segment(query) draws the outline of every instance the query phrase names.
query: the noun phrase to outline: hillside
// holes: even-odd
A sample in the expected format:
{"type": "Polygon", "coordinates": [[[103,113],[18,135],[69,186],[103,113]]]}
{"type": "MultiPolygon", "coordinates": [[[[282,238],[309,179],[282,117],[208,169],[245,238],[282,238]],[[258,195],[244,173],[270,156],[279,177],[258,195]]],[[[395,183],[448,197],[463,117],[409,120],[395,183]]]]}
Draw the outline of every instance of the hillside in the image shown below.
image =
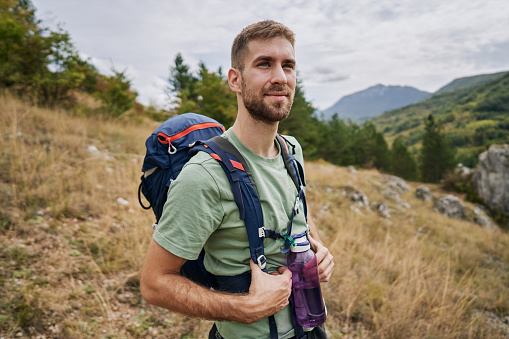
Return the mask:
{"type": "Polygon", "coordinates": [[[407,86],[385,86],[380,84],[364,90],[343,97],[329,108],[322,112],[325,119],[330,119],[336,112],[340,118],[346,120],[350,119],[355,122],[361,122],[378,115],[384,112],[418,102],[428,97],[430,93],[421,91],[415,88],[407,86]]]}
{"type": "Polygon", "coordinates": [[[458,149],[458,161],[470,166],[475,166],[478,154],[487,149],[491,144],[506,143],[509,139],[509,72],[482,84],[453,91],[435,95],[419,103],[388,112],[370,120],[390,141],[401,135],[414,152],[418,149],[424,132],[424,120],[427,115],[433,114],[438,122],[443,124],[444,131],[448,134],[452,146],[458,149]]]}
{"type": "MultiPolygon", "coordinates": [[[[153,214],[139,207],[136,195],[141,171],[145,139],[158,124],[148,120],[115,120],[97,116],[85,117],[60,110],[40,109],[8,96],[0,96],[0,298],[0,338],[206,338],[212,323],[179,315],[148,305],[142,300],[139,289],[139,274],[152,232],[153,214]]],[[[374,170],[354,170],[317,162],[306,164],[308,204],[322,237],[335,259],[335,270],[330,282],[322,287],[328,310],[327,326],[332,338],[505,338],[509,335],[509,236],[506,232],[491,231],[469,221],[448,218],[434,211],[432,201],[423,201],[414,196],[418,183],[402,181],[374,170]]],[[[437,186],[429,185],[437,198],[446,194],[437,186]]],[[[471,212],[476,206],[463,202],[471,212]]]]}
{"type": "Polygon", "coordinates": [[[477,85],[487,82],[501,76],[507,72],[497,72],[499,73],[484,74],[467,77],[458,78],[447,84],[433,94],[439,94],[452,91],[463,88],[465,88],[477,85]]]}

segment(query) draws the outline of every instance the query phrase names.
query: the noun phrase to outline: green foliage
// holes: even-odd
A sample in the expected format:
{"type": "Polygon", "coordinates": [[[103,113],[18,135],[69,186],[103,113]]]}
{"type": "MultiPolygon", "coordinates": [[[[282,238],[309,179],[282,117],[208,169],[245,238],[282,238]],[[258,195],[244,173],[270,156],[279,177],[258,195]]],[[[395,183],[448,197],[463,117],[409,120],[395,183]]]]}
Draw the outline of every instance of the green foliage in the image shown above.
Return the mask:
{"type": "Polygon", "coordinates": [[[106,114],[115,117],[130,109],[134,106],[137,93],[130,90],[130,80],[125,76],[125,71],[121,72],[114,70],[113,69],[114,75],[110,77],[103,77],[102,81],[103,85],[102,90],[97,92],[97,96],[103,101],[106,114]]]}
{"type": "Polygon", "coordinates": [[[455,155],[453,151],[449,146],[446,136],[442,132],[440,126],[436,124],[433,115],[430,114],[425,121],[425,130],[426,132],[423,139],[421,151],[419,157],[419,168],[422,180],[426,182],[436,182],[440,181],[447,170],[454,168],[455,164],[455,155]]]}
{"type": "Polygon", "coordinates": [[[417,180],[417,166],[416,162],[413,157],[409,152],[402,138],[398,136],[394,141],[391,148],[391,167],[390,172],[397,176],[401,177],[408,180],[417,180]]]}

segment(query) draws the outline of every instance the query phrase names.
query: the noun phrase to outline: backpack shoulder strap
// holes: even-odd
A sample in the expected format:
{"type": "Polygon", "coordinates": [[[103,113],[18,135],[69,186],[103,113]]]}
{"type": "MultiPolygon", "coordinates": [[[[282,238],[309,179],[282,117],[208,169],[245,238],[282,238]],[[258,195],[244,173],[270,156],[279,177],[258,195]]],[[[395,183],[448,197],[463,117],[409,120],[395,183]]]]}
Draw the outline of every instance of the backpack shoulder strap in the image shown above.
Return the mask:
{"type": "Polygon", "coordinates": [[[253,178],[252,173],[245,159],[244,158],[234,145],[225,138],[221,136],[217,136],[210,139],[214,142],[223,150],[228,153],[234,156],[242,165],[258,196],[259,196],[257,188],[253,178]]]}
{"type": "Polygon", "coordinates": [[[278,133],[276,137],[281,149],[281,153],[284,161],[285,166],[298,191],[300,187],[306,185],[305,181],[303,168],[301,164],[297,161],[293,155],[294,150],[295,146],[289,142],[286,138],[279,134],[278,133]],[[288,145],[289,143],[292,147],[292,154],[289,150],[288,145]]]}

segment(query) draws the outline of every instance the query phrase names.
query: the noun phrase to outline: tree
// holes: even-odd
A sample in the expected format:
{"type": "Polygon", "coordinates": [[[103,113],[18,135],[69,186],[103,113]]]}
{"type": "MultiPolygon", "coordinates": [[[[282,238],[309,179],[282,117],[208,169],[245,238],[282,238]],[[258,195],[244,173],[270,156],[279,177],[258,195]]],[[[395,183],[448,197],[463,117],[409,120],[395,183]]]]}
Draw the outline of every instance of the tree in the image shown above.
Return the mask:
{"type": "Polygon", "coordinates": [[[192,112],[211,117],[221,123],[227,128],[233,125],[237,111],[237,102],[235,93],[230,90],[227,81],[224,77],[220,68],[215,72],[210,72],[203,62],[199,62],[199,70],[197,75],[192,74],[189,70],[189,66],[185,64],[180,53],[175,57],[175,66],[171,67],[171,72],[169,80],[172,95],[178,98],[172,101],[176,104],[176,110],[177,114],[182,114],[188,112],[192,112]]]}
{"type": "Polygon", "coordinates": [[[432,114],[430,114],[425,121],[425,134],[423,138],[419,159],[419,167],[421,179],[426,182],[439,182],[447,170],[453,169],[455,165],[455,152],[450,148],[445,134],[443,134],[440,126],[436,124],[432,114]]]}
{"type": "MultiPolygon", "coordinates": [[[[172,98],[176,94],[180,101],[184,100],[196,102],[198,98],[198,95],[195,90],[198,80],[190,71],[190,67],[184,63],[184,60],[180,52],[175,56],[174,65],[170,69],[169,83],[170,85],[168,89],[170,98],[172,98]],[[179,94],[184,97],[179,97],[179,94]]],[[[173,98],[172,101],[178,104],[179,100],[175,101],[173,98]]]]}
{"type": "Polygon", "coordinates": [[[390,153],[391,155],[391,163],[390,172],[395,175],[403,178],[409,180],[417,180],[417,166],[416,162],[412,156],[408,151],[407,147],[401,137],[397,137],[394,141],[392,145],[390,153]]]}
{"type": "Polygon", "coordinates": [[[297,81],[293,104],[288,118],[279,123],[279,133],[291,135],[298,139],[303,149],[305,156],[311,158],[317,158],[319,155],[320,124],[317,118],[313,115],[315,110],[311,103],[306,100],[302,86],[300,81],[297,81]]]}
{"type": "Polygon", "coordinates": [[[129,110],[134,106],[137,93],[130,89],[130,81],[127,77],[124,71],[120,72],[113,69],[113,76],[107,77],[103,76],[103,86],[104,90],[98,92],[98,96],[103,102],[107,114],[115,117],[129,110]]]}
{"type": "Polygon", "coordinates": [[[230,88],[225,78],[223,77],[221,68],[219,68],[217,72],[210,72],[202,61],[199,65],[199,79],[196,84],[196,92],[198,96],[196,112],[210,117],[222,123],[227,128],[231,127],[235,120],[237,113],[237,104],[236,95],[230,88]]]}

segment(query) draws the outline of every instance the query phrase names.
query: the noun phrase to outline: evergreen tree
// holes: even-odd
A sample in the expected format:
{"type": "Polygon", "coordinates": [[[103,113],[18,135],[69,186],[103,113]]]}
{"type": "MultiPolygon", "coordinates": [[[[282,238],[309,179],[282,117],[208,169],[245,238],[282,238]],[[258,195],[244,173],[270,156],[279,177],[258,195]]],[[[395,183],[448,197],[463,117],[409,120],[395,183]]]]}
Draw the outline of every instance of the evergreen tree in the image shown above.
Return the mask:
{"type": "MultiPolygon", "coordinates": [[[[190,71],[190,67],[184,63],[181,53],[178,53],[175,58],[174,62],[174,66],[170,67],[170,74],[169,81],[170,85],[168,89],[170,98],[173,98],[173,94],[174,95],[177,95],[178,99],[176,101],[172,99],[172,101],[178,104],[183,100],[188,101],[192,101],[195,105],[199,96],[196,92],[196,88],[198,80],[190,71]]],[[[189,102],[187,105],[189,106],[189,102]]]]}
{"type": "Polygon", "coordinates": [[[423,138],[419,159],[419,167],[421,179],[426,182],[439,182],[447,170],[453,169],[455,165],[455,154],[448,144],[447,138],[442,132],[441,127],[437,125],[431,113],[425,120],[425,134],[423,138]]]}
{"type": "Polygon", "coordinates": [[[321,123],[321,138],[319,142],[320,146],[319,152],[319,156],[330,163],[343,166],[354,165],[355,163],[355,155],[353,147],[355,143],[353,136],[357,133],[358,126],[354,124],[354,127],[350,126],[343,120],[338,118],[338,114],[334,114],[330,120],[321,123]]]}
{"type": "Polygon", "coordinates": [[[394,141],[391,148],[391,165],[390,172],[395,175],[403,178],[409,180],[417,180],[417,165],[413,157],[408,151],[407,147],[401,137],[397,137],[394,141]]]}
{"type": "Polygon", "coordinates": [[[198,94],[198,98],[195,112],[201,114],[208,116],[222,123],[227,129],[234,124],[237,112],[237,104],[236,95],[230,88],[225,78],[223,77],[221,68],[219,68],[217,72],[210,72],[202,61],[199,66],[199,78],[196,84],[196,93],[198,94]]]}
{"type": "Polygon", "coordinates": [[[294,136],[302,146],[304,154],[307,158],[317,158],[319,151],[319,145],[318,141],[320,137],[320,123],[317,118],[313,115],[315,110],[311,103],[306,100],[302,86],[300,81],[297,82],[293,104],[288,118],[279,123],[279,133],[294,136]]]}

